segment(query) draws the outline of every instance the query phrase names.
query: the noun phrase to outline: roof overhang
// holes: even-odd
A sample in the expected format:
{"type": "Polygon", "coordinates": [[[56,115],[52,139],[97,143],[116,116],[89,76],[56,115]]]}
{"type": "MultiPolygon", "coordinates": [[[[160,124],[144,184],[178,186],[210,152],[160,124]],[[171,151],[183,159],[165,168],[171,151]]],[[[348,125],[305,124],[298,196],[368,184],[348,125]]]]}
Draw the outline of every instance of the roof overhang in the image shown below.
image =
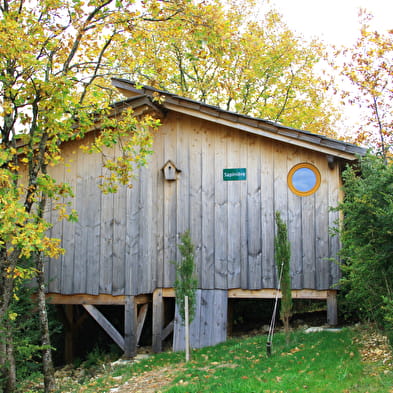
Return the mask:
{"type": "MultiPolygon", "coordinates": [[[[123,79],[113,78],[112,82],[115,87],[129,99],[116,104],[119,105],[122,103],[134,106],[137,103],[142,103],[142,98],[148,99],[151,105],[151,109],[157,110],[161,108],[181,113],[198,118],[244,131],[248,133],[258,135],[269,139],[320,152],[332,156],[341,158],[349,161],[356,160],[358,156],[366,154],[366,149],[349,143],[340,141],[313,133],[284,126],[280,124],[265,120],[243,115],[228,111],[200,102],[182,97],[171,93],[146,86],[139,87],[133,82],[123,79]]],[[[146,101],[143,101],[144,105],[148,105],[146,101]]]]}

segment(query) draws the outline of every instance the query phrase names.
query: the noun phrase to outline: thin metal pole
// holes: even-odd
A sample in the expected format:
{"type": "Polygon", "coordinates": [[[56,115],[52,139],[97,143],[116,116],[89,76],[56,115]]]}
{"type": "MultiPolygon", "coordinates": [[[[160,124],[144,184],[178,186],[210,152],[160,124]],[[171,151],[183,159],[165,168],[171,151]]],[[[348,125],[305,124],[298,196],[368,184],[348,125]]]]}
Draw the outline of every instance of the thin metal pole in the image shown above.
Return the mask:
{"type": "Polygon", "coordinates": [[[189,333],[189,311],[188,296],[185,296],[185,347],[186,357],[186,361],[187,363],[190,359],[190,352],[189,333]]]}

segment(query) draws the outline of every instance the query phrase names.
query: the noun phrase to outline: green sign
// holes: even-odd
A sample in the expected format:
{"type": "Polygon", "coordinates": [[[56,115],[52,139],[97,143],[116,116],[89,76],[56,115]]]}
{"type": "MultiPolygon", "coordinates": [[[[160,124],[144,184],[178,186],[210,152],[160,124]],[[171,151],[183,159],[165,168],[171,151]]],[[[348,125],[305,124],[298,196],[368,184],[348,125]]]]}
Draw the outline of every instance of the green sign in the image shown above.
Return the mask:
{"type": "Polygon", "coordinates": [[[231,168],[229,169],[223,169],[223,180],[226,181],[231,181],[246,180],[246,168],[231,168]]]}

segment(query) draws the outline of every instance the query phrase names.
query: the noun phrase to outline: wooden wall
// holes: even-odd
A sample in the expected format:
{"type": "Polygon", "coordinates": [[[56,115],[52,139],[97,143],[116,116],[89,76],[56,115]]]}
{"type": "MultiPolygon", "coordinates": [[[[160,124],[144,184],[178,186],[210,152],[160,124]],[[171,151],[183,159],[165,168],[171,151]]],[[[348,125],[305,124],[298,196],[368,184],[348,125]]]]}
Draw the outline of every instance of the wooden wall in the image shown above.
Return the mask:
{"type": "Polygon", "coordinates": [[[169,112],[155,139],[154,154],[148,167],[141,169],[132,189],[124,187],[116,195],[103,195],[97,187],[102,170],[100,156],[84,155],[75,143],[65,146],[65,165],[53,169],[58,180],[66,180],[74,187],[76,198],[70,202],[79,212],[79,223],[60,222],[53,226],[52,235],[61,238],[66,254],[58,260],[50,261],[47,267],[49,292],[127,295],[150,293],[157,287],[173,287],[174,267],[170,261],[177,259],[179,234],[190,228],[196,252],[199,287],[203,289],[229,289],[234,288],[253,289],[272,288],[277,285],[274,261],[274,212],[278,209],[287,223],[292,250],[292,284],[294,289],[329,289],[338,280],[339,272],[337,265],[327,259],[336,256],[339,246],[338,238],[329,237],[328,228],[337,220],[337,213],[331,212],[328,207],[336,205],[339,197],[339,168],[329,169],[326,155],[266,139],[227,127],[173,112],[169,112]],[[314,195],[303,197],[295,196],[287,187],[287,174],[291,167],[300,162],[312,162],[321,172],[321,186],[314,195]],[[247,181],[223,181],[223,168],[247,168],[247,181]],[[165,181],[161,169],[169,159],[181,170],[177,181],[165,181]]]}

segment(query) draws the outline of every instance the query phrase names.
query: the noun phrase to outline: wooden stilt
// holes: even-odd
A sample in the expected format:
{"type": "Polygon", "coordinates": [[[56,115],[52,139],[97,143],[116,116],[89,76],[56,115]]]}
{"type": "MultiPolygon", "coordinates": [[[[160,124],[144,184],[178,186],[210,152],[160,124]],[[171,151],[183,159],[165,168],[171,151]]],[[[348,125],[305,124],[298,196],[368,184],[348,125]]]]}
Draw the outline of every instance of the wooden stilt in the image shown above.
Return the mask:
{"type": "Polygon", "coordinates": [[[73,305],[65,305],[64,316],[65,314],[65,344],[64,359],[67,364],[73,363],[74,355],[74,333],[75,329],[73,325],[74,318],[73,313],[73,305]]]}
{"type": "Polygon", "coordinates": [[[164,309],[163,296],[162,289],[156,289],[153,294],[153,327],[152,348],[153,352],[157,353],[162,351],[162,334],[164,314],[164,309]]]}
{"type": "Polygon", "coordinates": [[[338,320],[337,319],[337,295],[336,291],[332,290],[329,290],[327,294],[327,323],[332,326],[338,325],[337,324],[338,320]]]}
{"type": "Polygon", "coordinates": [[[134,296],[126,296],[125,309],[124,340],[124,356],[127,358],[131,358],[136,355],[137,341],[138,341],[137,336],[137,307],[134,296]]]}

